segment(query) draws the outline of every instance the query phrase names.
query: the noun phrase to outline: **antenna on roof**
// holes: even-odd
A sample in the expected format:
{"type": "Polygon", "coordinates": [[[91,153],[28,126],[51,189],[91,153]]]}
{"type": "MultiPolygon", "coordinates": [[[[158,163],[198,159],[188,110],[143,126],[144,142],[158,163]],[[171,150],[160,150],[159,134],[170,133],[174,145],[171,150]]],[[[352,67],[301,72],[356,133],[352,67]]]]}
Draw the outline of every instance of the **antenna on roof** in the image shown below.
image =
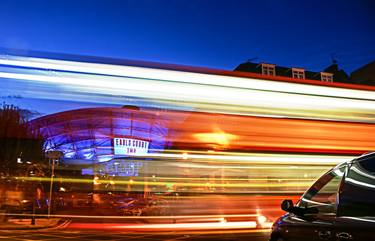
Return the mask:
{"type": "Polygon", "coordinates": [[[258,57],[254,57],[249,59],[245,62],[252,62],[259,59],[258,57]]]}
{"type": "Polygon", "coordinates": [[[336,56],[336,53],[331,53],[331,60],[333,64],[337,64],[338,60],[337,62],[336,56]]]}

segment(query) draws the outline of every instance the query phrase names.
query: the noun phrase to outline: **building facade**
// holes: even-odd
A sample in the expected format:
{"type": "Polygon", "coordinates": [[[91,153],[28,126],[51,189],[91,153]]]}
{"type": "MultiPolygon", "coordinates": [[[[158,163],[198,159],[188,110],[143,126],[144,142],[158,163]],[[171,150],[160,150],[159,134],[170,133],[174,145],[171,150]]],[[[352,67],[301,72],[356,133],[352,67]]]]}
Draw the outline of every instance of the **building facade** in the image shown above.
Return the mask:
{"type": "Polygon", "coordinates": [[[366,65],[356,70],[351,73],[350,78],[353,82],[353,83],[360,84],[371,85],[375,85],[375,61],[372,61],[366,65]]]}
{"type": "Polygon", "coordinates": [[[315,80],[325,82],[330,82],[351,83],[348,74],[344,70],[339,68],[338,64],[335,62],[323,70],[319,72],[308,71],[303,68],[297,67],[286,67],[278,66],[274,64],[264,63],[256,63],[249,61],[238,65],[233,71],[239,71],[246,72],[257,73],[262,75],[273,76],[287,77],[295,79],[300,79],[315,80]]]}
{"type": "Polygon", "coordinates": [[[233,71],[237,71],[255,73],[267,76],[275,76],[286,77],[296,79],[316,80],[317,81],[332,83],[334,82],[339,83],[369,85],[375,86],[375,60],[366,65],[354,71],[349,75],[342,69],[339,66],[335,60],[333,63],[321,71],[317,72],[306,70],[304,68],[296,67],[287,67],[279,66],[274,64],[266,63],[256,63],[248,61],[237,66],[233,71]]]}

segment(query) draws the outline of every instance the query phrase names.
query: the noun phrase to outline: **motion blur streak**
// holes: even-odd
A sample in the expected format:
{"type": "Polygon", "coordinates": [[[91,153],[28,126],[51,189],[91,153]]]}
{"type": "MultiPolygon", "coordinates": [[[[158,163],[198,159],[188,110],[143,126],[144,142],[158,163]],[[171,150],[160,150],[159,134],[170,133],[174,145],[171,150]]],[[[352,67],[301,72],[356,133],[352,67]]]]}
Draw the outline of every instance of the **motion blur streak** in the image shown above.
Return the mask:
{"type": "Polygon", "coordinates": [[[168,224],[162,224],[140,225],[129,225],[125,226],[125,225],[112,226],[112,228],[122,228],[143,229],[158,229],[156,230],[165,229],[200,229],[198,230],[204,229],[202,230],[209,229],[238,229],[255,228],[256,226],[256,222],[252,221],[254,222],[248,221],[250,222],[213,222],[207,223],[203,222],[195,223],[190,223],[168,224]]]}
{"type": "MultiPolygon", "coordinates": [[[[211,183],[203,182],[205,183],[177,182],[158,182],[152,181],[151,185],[155,186],[176,185],[188,187],[204,187],[208,186],[213,187],[224,187],[228,188],[235,187],[244,187],[242,188],[251,187],[305,187],[311,184],[311,182],[301,182],[301,180],[293,182],[286,180],[289,183],[247,183],[253,180],[248,178],[245,183],[227,183],[223,184],[217,183],[211,183]]],[[[112,183],[120,185],[125,185],[129,184],[136,185],[144,185],[150,182],[138,181],[117,181],[115,182],[111,180],[104,180],[99,182],[102,184],[112,184],[112,183]]],[[[64,178],[59,181],[75,183],[91,183],[87,180],[77,179],[68,179],[64,178]]],[[[43,181],[47,182],[50,181],[50,178],[43,178],[23,177],[22,179],[29,181],[43,181]]],[[[262,180],[268,182],[272,180],[266,179],[262,180]]],[[[282,179],[278,179],[278,181],[282,182],[282,179]]],[[[220,182],[220,179],[215,180],[220,182]]]]}
{"type": "MultiPolygon", "coordinates": [[[[247,193],[266,193],[270,192],[283,193],[289,193],[293,190],[302,190],[309,186],[314,179],[320,175],[327,169],[343,161],[352,159],[352,156],[329,155],[277,154],[263,153],[233,153],[215,152],[215,155],[197,151],[188,153],[156,153],[143,156],[146,160],[150,157],[154,157],[154,161],[149,163],[149,168],[142,171],[142,177],[128,177],[96,178],[92,179],[84,178],[71,178],[63,177],[53,180],[57,183],[69,185],[76,183],[84,183],[98,185],[109,185],[113,186],[114,190],[126,190],[130,188],[134,191],[142,191],[144,185],[148,185],[155,192],[162,191],[166,186],[173,187],[175,191],[190,192],[215,192],[236,193],[240,192],[247,193]]],[[[20,180],[41,182],[50,183],[50,177],[19,177],[20,180]]],[[[137,160],[142,160],[140,155],[137,160]]]]}
{"type": "Polygon", "coordinates": [[[317,95],[326,95],[338,97],[375,100],[372,92],[342,89],[337,89],[333,94],[329,88],[317,86],[305,85],[291,85],[287,83],[274,82],[271,86],[268,81],[254,79],[250,82],[242,78],[227,76],[216,76],[208,74],[196,73],[191,73],[183,71],[179,71],[147,68],[142,67],[111,65],[107,64],[89,63],[57,60],[36,58],[30,58],[14,56],[0,56],[0,64],[12,66],[29,67],[50,70],[65,71],[100,74],[117,76],[150,79],[157,79],[169,81],[201,84],[214,85],[220,85],[228,87],[234,87],[282,92],[309,93],[317,95]],[[292,88],[298,86],[298,90],[292,88]]]}
{"type": "MultiPolygon", "coordinates": [[[[253,214],[238,214],[234,215],[198,215],[170,216],[144,216],[140,217],[136,216],[100,216],[101,218],[106,219],[125,219],[123,220],[130,219],[162,219],[170,221],[183,220],[189,219],[191,221],[199,221],[197,220],[204,221],[209,221],[207,220],[218,222],[222,222],[226,220],[226,218],[250,218],[259,217],[259,215],[253,214]]],[[[97,216],[89,215],[49,215],[52,217],[62,217],[83,218],[98,218],[97,216]]],[[[36,214],[23,214],[11,213],[7,213],[12,215],[13,216],[26,216],[30,217],[36,214]]],[[[38,217],[47,217],[48,215],[41,214],[37,214],[38,217]]],[[[7,214],[6,213],[1,213],[0,214],[5,214],[7,214]]]]}
{"type": "MultiPolygon", "coordinates": [[[[353,123],[329,121],[325,121],[278,118],[255,117],[235,115],[213,114],[191,112],[182,124],[171,124],[169,128],[178,130],[179,135],[172,139],[176,144],[181,143],[180,149],[193,147],[198,149],[205,148],[209,150],[217,147],[227,149],[234,149],[246,151],[261,150],[295,152],[319,152],[346,153],[356,155],[370,150],[375,149],[375,137],[367,133],[375,133],[375,125],[364,123],[353,123]]],[[[287,161],[294,156],[285,156],[287,161]]],[[[182,115],[182,113],[171,114],[177,116],[182,115]]]]}
{"type": "Polygon", "coordinates": [[[185,235],[187,231],[199,230],[199,234],[208,234],[213,232],[207,232],[210,230],[214,231],[214,233],[220,232],[221,233],[254,233],[269,232],[269,228],[259,229],[251,229],[256,227],[255,222],[235,222],[231,223],[204,223],[170,224],[151,225],[135,224],[124,225],[122,224],[105,224],[83,223],[71,224],[69,228],[76,229],[92,229],[101,230],[105,229],[108,230],[119,231],[123,230],[130,231],[134,230],[141,231],[153,231],[157,232],[176,231],[183,230],[185,235]],[[231,230],[224,230],[229,229],[231,230]]]}
{"type": "Polygon", "coordinates": [[[89,95],[94,94],[101,98],[94,98],[90,101],[103,101],[103,103],[120,104],[124,97],[131,98],[140,98],[157,103],[163,103],[181,108],[194,108],[202,111],[261,116],[303,118],[375,123],[375,98],[372,91],[360,90],[352,90],[334,87],[313,86],[300,83],[289,83],[248,78],[197,73],[190,73],[181,71],[156,69],[140,67],[108,65],[16,57],[2,56],[0,60],[0,64],[4,65],[0,72],[0,78],[16,79],[22,81],[21,86],[27,86],[27,92],[24,87],[15,94],[31,98],[37,96],[42,96],[39,98],[81,101],[89,101],[89,95]],[[59,97],[53,94],[59,89],[59,97]],[[41,83],[46,86],[41,88],[41,83]],[[119,99],[113,99],[114,95],[119,99]],[[32,69],[21,69],[27,67],[32,69]]]}
{"type": "Polygon", "coordinates": [[[187,230],[203,233],[218,230],[222,232],[264,232],[275,218],[281,215],[280,201],[284,199],[298,200],[299,195],[328,169],[359,154],[375,148],[375,118],[375,93],[372,87],[345,88],[336,84],[309,85],[305,82],[291,82],[249,77],[245,75],[203,73],[155,68],[7,56],[0,56],[0,80],[2,84],[1,96],[12,105],[23,102],[20,110],[37,110],[26,124],[44,142],[43,151],[47,151],[49,163],[45,160],[45,173],[36,169],[37,165],[22,152],[15,152],[14,164],[26,170],[16,176],[3,178],[7,198],[3,198],[14,208],[3,211],[15,217],[18,209],[29,211],[35,209],[35,192],[27,196],[30,187],[38,187],[39,217],[45,217],[45,207],[52,208],[52,217],[72,219],[69,229],[101,229],[135,231],[176,231],[187,230]],[[19,192],[18,186],[28,190],[19,192]],[[17,184],[10,188],[9,183],[17,184]]]}
{"type": "Polygon", "coordinates": [[[339,155],[320,155],[286,154],[258,153],[246,153],[224,152],[215,152],[215,154],[211,154],[210,152],[201,152],[193,151],[188,153],[187,152],[179,153],[155,153],[146,155],[145,157],[154,157],[168,159],[187,159],[195,161],[199,161],[210,162],[218,164],[223,163],[231,163],[274,164],[323,164],[334,165],[344,161],[349,160],[353,158],[353,156],[345,155],[347,156],[339,155]]]}

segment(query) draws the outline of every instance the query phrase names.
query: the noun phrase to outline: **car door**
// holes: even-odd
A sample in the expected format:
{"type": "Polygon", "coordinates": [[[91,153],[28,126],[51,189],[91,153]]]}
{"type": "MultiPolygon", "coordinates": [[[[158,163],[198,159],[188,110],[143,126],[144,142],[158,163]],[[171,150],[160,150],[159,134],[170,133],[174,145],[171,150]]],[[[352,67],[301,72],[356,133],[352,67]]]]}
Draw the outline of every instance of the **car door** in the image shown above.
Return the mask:
{"type": "Polygon", "coordinates": [[[356,217],[344,216],[342,217],[338,217],[335,225],[336,235],[336,239],[334,240],[341,241],[375,241],[375,217],[356,217]]]}
{"type": "Polygon", "coordinates": [[[371,155],[367,155],[356,160],[349,166],[347,175],[345,176],[341,187],[339,204],[337,214],[337,218],[335,226],[336,234],[336,239],[339,241],[375,241],[375,154],[371,155]]]}
{"type": "Polygon", "coordinates": [[[284,235],[285,239],[289,241],[297,241],[301,240],[306,241],[311,241],[334,240],[334,232],[333,234],[334,228],[333,224],[334,222],[334,216],[326,215],[318,215],[310,216],[306,215],[302,217],[293,214],[289,214],[288,216],[283,219],[284,223],[287,224],[284,230],[284,235]]]}
{"type": "Polygon", "coordinates": [[[297,205],[300,208],[307,209],[316,208],[319,212],[315,214],[308,214],[300,215],[290,214],[284,221],[288,223],[286,232],[286,239],[291,241],[310,240],[308,241],[336,240],[334,224],[336,216],[338,192],[339,188],[346,166],[342,165],[333,169],[317,180],[314,184],[301,198],[297,205]]]}

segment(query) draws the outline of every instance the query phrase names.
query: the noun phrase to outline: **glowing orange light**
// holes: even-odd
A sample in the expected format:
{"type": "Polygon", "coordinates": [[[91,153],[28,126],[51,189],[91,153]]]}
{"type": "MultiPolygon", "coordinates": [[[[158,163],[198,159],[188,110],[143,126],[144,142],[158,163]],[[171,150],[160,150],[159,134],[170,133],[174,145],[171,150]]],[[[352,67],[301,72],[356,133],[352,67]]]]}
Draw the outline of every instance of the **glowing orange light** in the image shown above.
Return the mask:
{"type": "Polygon", "coordinates": [[[232,141],[238,138],[237,137],[236,135],[226,133],[220,130],[215,131],[217,132],[211,133],[198,133],[193,135],[195,138],[202,142],[207,143],[212,143],[220,145],[225,147],[229,145],[231,141],[232,141]]]}
{"type": "Polygon", "coordinates": [[[188,157],[188,153],[184,152],[182,155],[182,159],[186,160],[188,157]]]}

